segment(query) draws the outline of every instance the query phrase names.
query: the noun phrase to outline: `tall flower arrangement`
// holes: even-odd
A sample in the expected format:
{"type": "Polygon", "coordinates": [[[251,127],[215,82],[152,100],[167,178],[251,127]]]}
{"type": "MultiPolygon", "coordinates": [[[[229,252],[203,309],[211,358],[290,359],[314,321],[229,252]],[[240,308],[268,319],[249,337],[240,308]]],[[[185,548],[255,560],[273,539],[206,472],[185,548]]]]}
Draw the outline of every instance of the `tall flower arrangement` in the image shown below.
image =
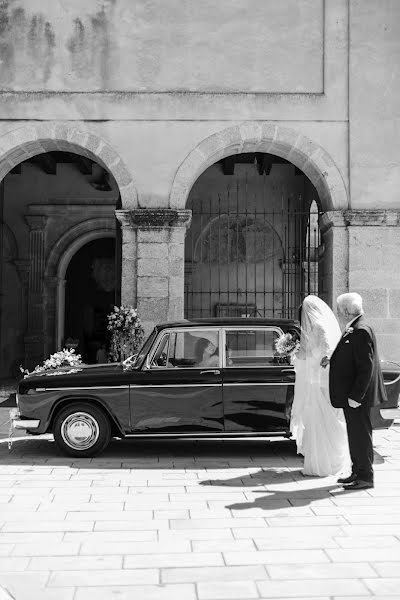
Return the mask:
{"type": "Polygon", "coordinates": [[[139,349],[144,337],[144,333],[141,322],[136,309],[129,305],[122,305],[119,307],[115,305],[113,310],[108,316],[108,329],[111,335],[110,348],[110,355],[114,361],[121,361],[132,355],[139,349]]]}

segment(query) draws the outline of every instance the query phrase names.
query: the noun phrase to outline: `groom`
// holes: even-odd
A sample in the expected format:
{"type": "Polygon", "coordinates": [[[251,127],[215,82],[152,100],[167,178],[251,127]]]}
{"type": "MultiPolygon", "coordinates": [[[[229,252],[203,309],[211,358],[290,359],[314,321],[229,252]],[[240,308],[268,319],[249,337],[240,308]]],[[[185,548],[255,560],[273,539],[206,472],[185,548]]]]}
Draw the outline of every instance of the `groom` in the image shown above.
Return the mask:
{"type": "Polygon", "coordinates": [[[330,369],[329,380],[331,404],[337,408],[343,408],[347,429],[349,447],[352,464],[352,471],[349,477],[337,479],[346,489],[365,489],[374,487],[373,463],[372,427],[370,415],[370,408],[387,401],[380,364],[377,352],[376,339],[373,331],[364,318],[361,295],[354,293],[347,293],[337,297],[337,313],[341,324],[346,324],[343,333],[330,359],[330,369]]]}

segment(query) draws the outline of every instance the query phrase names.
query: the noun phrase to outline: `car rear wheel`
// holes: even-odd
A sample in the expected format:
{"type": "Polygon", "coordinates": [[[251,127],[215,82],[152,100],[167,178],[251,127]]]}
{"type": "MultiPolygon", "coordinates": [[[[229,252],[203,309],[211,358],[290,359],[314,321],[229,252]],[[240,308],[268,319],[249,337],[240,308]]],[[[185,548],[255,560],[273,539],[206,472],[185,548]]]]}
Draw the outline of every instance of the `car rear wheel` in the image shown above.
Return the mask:
{"type": "Polygon", "coordinates": [[[100,453],[106,448],[110,441],[111,437],[111,427],[109,419],[101,409],[88,403],[76,403],[63,408],[57,415],[54,422],[53,432],[55,440],[62,452],[75,457],[91,457],[100,453]]]}

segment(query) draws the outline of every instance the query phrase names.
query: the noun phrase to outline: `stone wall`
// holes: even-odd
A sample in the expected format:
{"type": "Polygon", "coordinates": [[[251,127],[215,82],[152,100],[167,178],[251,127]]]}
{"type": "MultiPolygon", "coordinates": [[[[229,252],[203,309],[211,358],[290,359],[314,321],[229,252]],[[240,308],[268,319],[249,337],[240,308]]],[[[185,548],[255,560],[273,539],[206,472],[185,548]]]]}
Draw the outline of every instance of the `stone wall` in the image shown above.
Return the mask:
{"type": "Polygon", "coordinates": [[[2,3],[0,18],[3,37],[0,76],[7,89],[89,91],[199,91],[232,92],[323,93],[324,0],[280,0],[265,0],[257,5],[257,11],[250,10],[247,0],[220,0],[216,3],[212,0],[134,0],[85,0],[83,12],[81,3],[52,0],[15,0],[2,3]],[[278,61],[280,65],[279,71],[274,66],[278,61]],[[282,56],[291,58],[282,61],[282,56]]]}
{"type": "Polygon", "coordinates": [[[346,211],[345,216],[349,233],[349,289],[360,293],[364,300],[366,314],[374,325],[379,335],[381,357],[387,360],[395,360],[400,361],[400,274],[398,266],[400,262],[400,210],[383,210],[365,211],[346,211]]]}
{"type": "MultiPolygon", "coordinates": [[[[258,151],[276,153],[302,168],[317,189],[324,211],[341,211],[326,218],[324,259],[328,283],[327,300],[333,302],[336,294],[355,287],[365,292],[367,310],[375,311],[381,301],[386,321],[373,313],[383,341],[390,350],[393,340],[383,337],[398,327],[396,264],[398,242],[396,225],[377,226],[371,212],[362,223],[349,224],[343,214],[346,209],[371,211],[397,209],[400,178],[399,94],[400,4],[397,0],[265,0],[249,11],[248,2],[180,0],[88,0],[84,3],[55,0],[10,0],[0,5],[0,46],[0,177],[30,155],[56,149],[80,152],[108,168],[118,184],[124,210],[185,210],[188,195],[197,178],[215,161],[233,153],[258,151]],[[372,257],[392,266],[371,269],[372,257]],[[373,282],[371,289],[362,282],[373,282]]],[[[157,320],[182,315],[182,257],[184,227],[168,224],[145,226],[129,219],[123,225],[123,299],[140,303],[148,325],[157,320]]]]}
{"type": "Polygon", "coordinates": [[[399,207],[400,165],[400,82],[399,75],[400,53],[400,2],[396,0],[350,0],[350,6],[349,93],[349,114],[350,128],[349,147],[351,170],[351,206],[358,209],[395,208],[399,207]]]}

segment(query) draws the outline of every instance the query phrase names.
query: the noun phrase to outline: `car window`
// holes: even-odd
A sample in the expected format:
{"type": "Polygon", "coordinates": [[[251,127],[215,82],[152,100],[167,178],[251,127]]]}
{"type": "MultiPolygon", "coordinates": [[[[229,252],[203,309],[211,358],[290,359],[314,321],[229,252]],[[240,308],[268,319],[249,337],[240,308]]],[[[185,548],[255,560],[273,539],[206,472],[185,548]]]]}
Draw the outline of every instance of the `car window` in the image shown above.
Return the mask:
{"type": "Polygon", "coordinates": [[[219,334],[218,330],[184,330],[182,331],[173,331],[164,336],[160,341],[152,357],[150,367],[155,368],[159,367],[168,368],[209,368],[219,366],[219,334]]]}
{"type": "Polygon", "coordinates": [[[150,363],[151,367],[165,367],[167,364],[170,335],[164,335],[160,340],[153,355],[150,363]]]}
{"type": "Polygon", "coordinates": [[[148,337],[143,343],[143,344],[135,358],[134,362],[132,362],[131,368],[137,368],[147,355],[157,335],[156,329],[154,329],[148,337]]]}
{"type": "Polygon", "coordinates": [[[275,342],[282,333],[279,329],[271,328],[252,328],[247,329],[226,330],[226,366],[229,367],[241,366],[246,367],[257,367],[270,365],[274,365],[278,363],[275,347],[275,342]]]}

